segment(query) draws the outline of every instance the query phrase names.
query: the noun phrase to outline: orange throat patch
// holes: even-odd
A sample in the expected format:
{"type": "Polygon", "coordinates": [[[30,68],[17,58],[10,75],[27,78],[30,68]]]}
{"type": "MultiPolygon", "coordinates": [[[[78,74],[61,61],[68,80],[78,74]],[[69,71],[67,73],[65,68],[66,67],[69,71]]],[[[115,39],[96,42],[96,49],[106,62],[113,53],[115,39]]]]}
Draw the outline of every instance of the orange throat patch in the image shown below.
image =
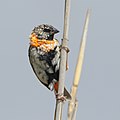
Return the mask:
{"type": "Polygon", "coordinates": [[[46,52],[50,52],[48,51],[53,50],[58,43],[58,41],[54,39],[52,40],[47,40],[43,39],[41,40],[37,38],[35,34],[31,34],[30,37],[30,45],[35,47],[39,47],[41,49],[46,52]]]}

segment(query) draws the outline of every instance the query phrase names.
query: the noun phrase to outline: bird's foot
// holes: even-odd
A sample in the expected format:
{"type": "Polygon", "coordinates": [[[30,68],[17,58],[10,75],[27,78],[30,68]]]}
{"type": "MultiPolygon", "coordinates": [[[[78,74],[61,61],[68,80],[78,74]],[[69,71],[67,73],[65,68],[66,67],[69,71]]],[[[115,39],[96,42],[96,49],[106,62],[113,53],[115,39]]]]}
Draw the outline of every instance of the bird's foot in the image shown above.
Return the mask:
{"type": "Polygon", "coordinates": [[[60,94],[56,93],[56,99],[63,102],[66,101],[66,96],[65,96],[62,94],[60,94]]]}

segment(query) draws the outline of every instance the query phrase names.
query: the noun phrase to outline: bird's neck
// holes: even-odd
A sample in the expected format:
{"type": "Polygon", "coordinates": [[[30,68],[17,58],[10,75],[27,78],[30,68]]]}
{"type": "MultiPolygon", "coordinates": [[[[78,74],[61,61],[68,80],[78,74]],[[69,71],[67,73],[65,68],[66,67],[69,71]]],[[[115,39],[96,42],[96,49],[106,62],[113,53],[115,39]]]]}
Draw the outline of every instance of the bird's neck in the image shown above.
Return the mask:
{"type": "Polygon", "coordinates": [[[34,47],[38,47],[43,50],[43,51],[48,52],[51,50],[53,50],[58,43],[58,41],[54,39],[53,40],[49,40],[41,39],[42,40],[39,39],[34,36],[33,35],[30,39],[30,45],[34,47]]]}

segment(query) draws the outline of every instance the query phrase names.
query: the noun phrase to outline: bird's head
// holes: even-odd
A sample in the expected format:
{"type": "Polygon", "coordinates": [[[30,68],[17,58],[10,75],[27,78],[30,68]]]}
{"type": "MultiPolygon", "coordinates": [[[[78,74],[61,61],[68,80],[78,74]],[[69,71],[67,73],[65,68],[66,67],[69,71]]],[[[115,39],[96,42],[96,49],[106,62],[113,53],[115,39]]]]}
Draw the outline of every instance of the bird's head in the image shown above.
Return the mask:
{"type": "Polygon", "coordinates": [[[43,25],[40,25],[34,28],[32,31],[31,35],[37,36],[35,37],[38,38],[39,40],[43,40],[41,39],[46,40],[53,40],[54,36],[54,34],[58,33],[59,31],[57,29],[50,25],[46,24],[41,24],[43,25]]]}

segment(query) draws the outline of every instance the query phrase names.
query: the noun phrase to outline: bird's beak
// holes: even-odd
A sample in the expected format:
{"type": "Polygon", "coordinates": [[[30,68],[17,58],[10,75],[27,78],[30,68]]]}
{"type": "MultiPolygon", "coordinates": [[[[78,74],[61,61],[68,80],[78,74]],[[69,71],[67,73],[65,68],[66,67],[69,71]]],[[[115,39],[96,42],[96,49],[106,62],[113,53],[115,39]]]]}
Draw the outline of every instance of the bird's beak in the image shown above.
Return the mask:
{"type": "Polygon", "coordinates": [[[55,34],[59,32],[58,30],[54,28],[54,34],[55,34]]]}

